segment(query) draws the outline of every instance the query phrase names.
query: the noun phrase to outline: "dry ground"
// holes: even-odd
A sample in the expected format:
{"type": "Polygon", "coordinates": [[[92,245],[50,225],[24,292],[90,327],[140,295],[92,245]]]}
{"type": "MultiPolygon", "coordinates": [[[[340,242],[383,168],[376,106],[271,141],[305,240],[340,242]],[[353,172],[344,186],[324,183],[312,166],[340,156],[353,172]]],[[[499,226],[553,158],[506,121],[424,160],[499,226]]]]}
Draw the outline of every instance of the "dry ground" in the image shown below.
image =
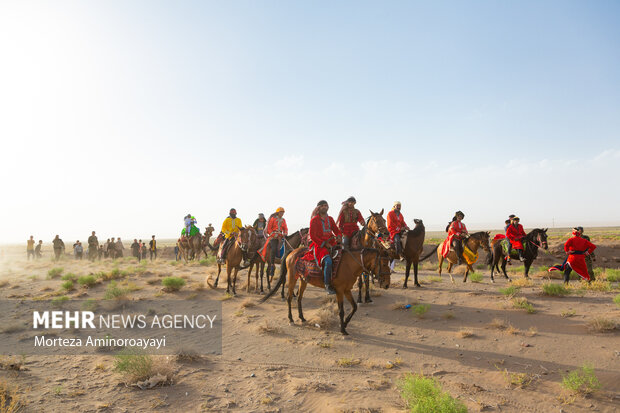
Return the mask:
{"type": "MultiPolygon", "coordinates": [[[[611,300],[620,292],[617,282],[611,284],[612,291],[584,291],[558,298],[541,295],[542,272],[534,273],[532,285],[522,287],[516,298],[524,297],[534,306],[535,314],[513,307],[513,302],[498,291],[510,284],[500,277],[495,284],[490,284],[487,269],[479,271],[484,275],[482,282],[463,284],[457,276],[453,285],[445,275],[440,281],[427,262],[421,274],[422,289],[402,289],[403,268],[398,267],[389,290],[373,291],[374,303],[360,306],[348,329],[351,336],[345,339],[338,333],[337,316],[324,292],[309,286],[304,303],[308,325],[288,325],[285,303],[277,296],[262,305],[252,305],[260,296],[243,290],[247,273],[243,270],[237,297],[224,300],[224,325],[223,354],[186,361],[172,360],[176,374],[174,385],[144,391],[124,386],[119,375],[113,371],[113,356],[68,356],[56,357],[26,356],[24,370],[0,369],[0,377],[19,387],[19,392],[27,404],[25,411],[107,411],[111,412],[192,411],[363,411],[405,411],[396,383],[405,372],[422,372],[438,379],[449,393],[463,401],[471,411],[532,412],[615,412],[620,404],[620,331],[592,332],[588,324],[597,317],[620,321],[620,309],[611,300]],[[603,389],[588,398],[577,397],[570,405],[560,399],[562,375],[586,362],[593,364],[603,389]],[[529,385],[522,388],[510,383],[510,373],[525,373],[529,385]],[[407,304],[428,304],[426,313],[401,308],[407,304]]],[[[78,276],[119,267],[130,274],[118,282],[135,290],[128,294],[132,299],[164,297],[168,299],[195,300],[224,298],[225,280],[216,291],[204,287],[204,276],[215,273],[215,267],[193,263],[186,265],[173,263],[168,256],[140,267],[133,258],[92,263],[67,259],[56,265],[47,258],[36,262],[26,262],[20,249],[5,249],[0,272],[0,298],[31,299],[60,295],[61,279],[45,279],[49,269],[59,267],[78,276]],[[178,293],[162,293],[160,279],[167,274],[186,277],[189,283],[178,293]]],[[[608,240],[598,263],[617,268],[620,250],[616,240],[608,240]]],[[[79,287],[66,295],[72,298],[104,298],[105,282],[87,290],[79,287]]],[[[558,260],[557,244],[537,265],[558,260]]],[[[510,267],[514,281],[518,279],[516,266],[510,267]]]]}

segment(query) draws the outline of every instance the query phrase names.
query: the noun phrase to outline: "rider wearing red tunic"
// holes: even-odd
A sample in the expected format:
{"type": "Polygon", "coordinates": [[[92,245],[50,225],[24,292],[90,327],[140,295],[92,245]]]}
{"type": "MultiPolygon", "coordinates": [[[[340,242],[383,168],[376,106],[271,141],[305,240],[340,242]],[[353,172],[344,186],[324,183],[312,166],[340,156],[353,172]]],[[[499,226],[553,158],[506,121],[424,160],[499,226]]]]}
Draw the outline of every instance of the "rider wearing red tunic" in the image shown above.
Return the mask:
{"type": "Polygon", "coordinates": [[[308,252],[301,258],[305,260],[314,260],[318,265],[323,267],[324,275],[324,280],[327,292],[331,295],[336,293],[331,285],[332,271],[332,260],[328,250],[338,243],[338,239],[342,234],[333,219],[327,213],[329,207],[326,201],[322,200],[317,205],[310,222],[309,235],[311,241],[308,252]]]}
{"type": "Polygon", "coordinates": [[[409,230],[409,227],[406,225],[405,220],[401,212],[401,206],[402,206],[400,201],[395,201],[393,208],[387,215],[387,228],[390,234],[390,239],[393,243],[395,247],[397,255],[401,255],[402,245],[400,237],[403,230],[409,230]]]}
{"type": "Polygon", "coordinates": [[[359,223],[363,228],[365,225],[365,221],[360,211],[355,208],[356,200],[352,196],[342,203],[342,208],[340,211],[337,221],[337,225],[344,236],[343,243],[346,247],[350,247],[351,238],[353,234],[359,230],[359,223]]]}
{"type": "Polygon", "coordinates": [[[463,247],[462,240],[468,233],[465,225],[462,221],[464,214],[462,211],[457,211],[446,229],[448,235],[442,247],[442,256],[446,258],[450,250],[450,246],[454,245],[455,253],[457,254],[458,264],[462,264],[463,260],[463,247]]]}
{"type": "Polygon", "coordinates": [[[523,251],[524,247],[522,241],[525,239],[526,235],[522,225],[519,223],[520,221],[519,217],[513,217],[511,223],[506,230],[506,236],[509,240],[512,247],[518,252],[520,261],[524,261],[523,255],[523,251]]]}
{"type": "Polygon", "coordinates": [[[570,274],[573,269],[576,272],[584,279],[590,281],[591,278],[587,268],[586,260],[586,256],[592,254],[596,247],[594,244],[582,237],[582,230],[580,226],[573,229],[573,236],[567,240],[564,246],[565,251],[568,255],[566,262],[563,265],[551,267],[548,271],[557,270],[564,270],[564,282],[568,283],[570,278],[570,274]]]}

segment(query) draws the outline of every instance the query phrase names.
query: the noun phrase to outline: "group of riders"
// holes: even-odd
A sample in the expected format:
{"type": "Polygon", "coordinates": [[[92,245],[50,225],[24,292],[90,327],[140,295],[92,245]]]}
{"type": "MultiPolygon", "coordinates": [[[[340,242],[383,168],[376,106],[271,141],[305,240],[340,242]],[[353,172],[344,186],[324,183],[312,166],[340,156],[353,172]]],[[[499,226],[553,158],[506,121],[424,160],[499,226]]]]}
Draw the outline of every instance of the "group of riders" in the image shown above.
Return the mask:
{"type": "MultiPolygon", "coordinates": [[[[313,262],[322,269],[326,291],[329,295],[336,294],[331,284],[333,263],[332,252],[337,245],[351,249],[351,241],[355,233],[366,225],[363,215],[355,208],[356,200],[352,195],[343,202],[336,221],[328,214],[329,206],[326,200],[319,201],[311,215],[308,233],[307,252],[301,258],[313,262]]],[[[288,235],[288,228],[284,217],[285,211],[283,207],[279,207],[267,220],[261,212],[253,225],[262,246],[257,252],[264,262],[268,263],[267,276],[273,276],[275,269],[274,262],[288,235]]],[[[564,247],[568,257],[564,264],[553,267],[549,270],[564,270],[564,281],[568,282],[571,271],[574,270],[583,278],[590,281],[592,269],[585,262],[596,248],[583,233],[583,227],[575,227],[571,238],[566,242],[564,247]]],[[[404,260],[402,240],[409,229],[401,211],[402,203],[396,200],[387,215],[386,225],[392,251],[392,258],[404,260]]],[[[465,214],[458,210],[446,227],[447,236],[442,253],[445,258],[452,249],[456,253],[459,265],[464,262],[464,246],[469,234],[463,221],[465,214]]],[[[521,262],[525,260],[524,254],[526,234],[518,216],[511,214],[505,222],[504,234],[498,234],[495,238],[499,241],[506,239],[507,254],[505,259],[509,262],[512,250],[521,262]]],[[[218,249],[217,260],[219,264],[224,263],[228,249],[243,226],[236,210],[232,207],[222,224],[221,231],[214,244],[218,249]]],[[[199,232],[196,219],[189,213],[185,218],[182,236],[199,232]]],[[[247,266],[250,258],[244,250],[244,266],[247,266]]],[[[386,241],[383,234],[376,234],[380,241],[386,241]]]]}

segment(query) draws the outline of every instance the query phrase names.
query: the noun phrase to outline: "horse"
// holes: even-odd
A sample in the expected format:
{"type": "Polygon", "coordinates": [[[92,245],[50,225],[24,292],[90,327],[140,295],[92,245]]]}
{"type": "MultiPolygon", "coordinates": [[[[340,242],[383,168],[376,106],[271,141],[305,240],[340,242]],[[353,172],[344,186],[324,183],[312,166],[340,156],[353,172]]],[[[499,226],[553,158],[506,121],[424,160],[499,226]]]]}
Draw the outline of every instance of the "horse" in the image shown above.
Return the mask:
{"type": "Polygon", "coordinates": [[[218,249],[210,244],[210,239],[212,236],[214,229],[212,226],[209,226],[205,228],[205,232],[202,238],[202,248],[201,248],[204,253],[206,258],[208,256],[208,252],[207,247],[211,252],[216,252],[217,250],[218,249]]]}
{"type": "MultiPolygon", "coordinates": [[[[490,231],[482,231],[471,234],[465,241],[463,246],[468,248],[472,253],[476,254],[479,247],[482,245],[483,249],[489,254],[491,253],[489,241],[490,237],[490,231]]],[[[448,262],[448,272],[453,283],[454,281],[451,272],[452,268],[458,261],[458,260],[455,250],[450,250],[447,257],[445,258],[448,262]]],[[[438,269],[439,276],[441,276],[444,257],[441,253],[443,246],[446,241],[445,240],[437,247],[438,269]]],[[[469,272],[475,272],[471,264],[466,263],[467,268],[462,282],[466,282],[469,272]]]]}
{"type": "MultiPolygon", "coordinates": [[[[231,281],[231,273],[233,274],[232,281],[232,294],[236,297],[236,284],[237,274],[241,267],[244,252],[248,252],[249,247],[255,240],[257,236],[253,226],[247,226],[245,227],[239,227],[239,232],[233,234],[234,240],[233,244],[229,246],[226,256],[227,284],[227,288],[226,292],[230,295],[231,281]]],[[[222,265],[218,263],[218,273],[213,288],[217,288],[222,265]]],[[[207,285],[208,283],[208,276],[207,278],[207,285]]]]}
{"type": "MultiPolygon", "coordinates": [[[[385,252],[389,254],[393,248],[389,242],[389,232],[387,229],[386,222],[383,216],[384,210],[378,213],[369,210],[371,214],[366,220],[366,224],[364,228],[353,235],[351,243],[354,244],[358,243],[363,248],[373,248],[377,249],[381,252],[385,252]]],[[[364,303],[371,303],[369,283],[369,273],[363,272],[360,276],[358,282],[358,294],[357,303],[362,303],[362,290],[365,286],[365,292],[364,303]]],[[[376,274],[370,274],[374,277],[376,274]]]]}
{"type": "MultiPolygon", "coordinates": [[[[408,288],[407,284],[412,264],[413,264],[414,274],[414,286],[421,287],[418,281],[418,265],[421,260],[419,255],[423,252],[423,248],[425,236],[425,228],[422,219],[414,219],[415,226],[413,230],[409,230],[406,235],[405,242],[402,252],[406,262],[405,277],[403,289],[407,289],[408,288]]],[[[424,259],[430,257],[430,254],[424,258],[424,259]]]]}
{"type": "MultiPolygon", "coordinates": [[[[547,236],[547,232],[548,228],[543,229],[537,228],[527,234],[523,241],[524,247],[523,255],[524,259],[524,274],[525,278],[529,278],[529,270],[533,262],[537,257],[539,248],[546,250],[548,249],[547,236]]],[[[486,262],[491,265],[491,279],[494,283],[494,272],[496,269],[500,272],[498,265],[500,259],[502,259],[501,269],[506,279],[510,280],[506,272],[507,261],[505,260],[506,255],[503,250],[500,240],[493,240],[492,245],[492,254],[486,262]]],[[[515,254],[514,258],[518,258],[517,251],[513,250],[515,254]]]]}
{"type": "MultiPolygon", "coordinates": [[[[351,291],[362,272],[375,272],[378,276],[380,286],[386,289],[390,286],[390,271],[387,261],[382,259],[380,251],[372,248],[364,248],[358,251],[341,250],[342,256],[337,270],[332,279],[332,284],[336,292],[336,298],[339,310],[340,330],[343,335],[348,335],[346,328],[357,309],[357,305],[351,291]],[[344,296],[348,299],[352,307],[351,313],[344,319],[344,296]]],[[[288,317],[290,323],[294,323],[291,310],[291,305],[294,289],[298,276],[296,268],[297,261],[307,251],[307,247],[301,247],[292,251],[286,258],[285,263],[281,267],[280,278],[274,287],[260,302],[264,302],[275,293],[284,282],[288,273],[288,317]]],[[[300,285],[297,299],[298,315],[302,323],[306,322],[302,310],[302,302],[303,294],[308,283],[322,289],[326,288],[322,276],[320,277],[313,277],[308,280],[300,279],[300,285]]]]}
{"type": "MultiPolygon", "coordinates": [[[[247,292],[250,292],[250,283],[252,271],[256,265],[255,282],[255,292],[258,292],[258,283],[259,271],[260,273],[260,292],[264,293],[263,282],[265,262],[263,261],[261,256],[258,252],[260,248],[264,246],[266,241],[265,239],[262,240],[257,236],[252,244],[248,248],[248,256],[251,256],[248,272],[248,279],[246,289],[247,292]]],[[[271,289],[270,283],[269,273],[266,278],[267,278],[268,290],[271,289]]]]}

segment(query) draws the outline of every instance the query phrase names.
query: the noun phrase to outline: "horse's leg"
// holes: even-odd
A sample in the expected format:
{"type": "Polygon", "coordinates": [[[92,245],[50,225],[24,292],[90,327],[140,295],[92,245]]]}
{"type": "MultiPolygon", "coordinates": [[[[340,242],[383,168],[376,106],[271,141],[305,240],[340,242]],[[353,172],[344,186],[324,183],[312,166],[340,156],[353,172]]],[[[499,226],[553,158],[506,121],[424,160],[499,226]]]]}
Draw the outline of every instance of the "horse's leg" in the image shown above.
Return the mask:
{"type": "Polygon", "coordinates": [[[357,305],[354,300],[354,299],[350,290],[344,292],[344,294],[351,304],[352,306],[352,310],[350,314],[347,317],[344,322],[344,328],[346,328],[352,317],[356,311],[357,309],[357,305]]]}
{"type": "Polygon", "coordinates": [[[470,271],[473,272],[474,272],[472,266],[468,264],[466,264],[467,268],[464,277],[463,282],[466,282],[467,278],[468,275],[470,271]]]}
{"type": "Polygon", "coordinates": [[[415,261],[413,265],[414,273],[414,285],[417,287],[421,287],[421,286],[418,281],[418,261],[415,261]]]}
{"type": "Polygon", "coordinates": [[[217,286],[219,281],[219,277],[221,272],[221,264],[218,263],[218,271],[216,279],[214,285],[215,289],[217,286]]]}
{"type": "Polygon", "coordinates": [[[226,268],[227,274],[227,288],[226,293],[229,294],[230,294],[231,277],[231,273],[232,269],[231,269],[229,264],[228,261],[226,265],[228,267],[226,268]]]}
{"type": "Polygon", "coordinates": [[[246,292],[250,293],[250,289],[251,277],[252,271],[254,264],[255,263],[251,262],[248,271],[248,277],[247,281],[246,292]]]}
{"type": "Polygon", "coordinates": [[[341,329],[341,333],[344,335],[348,335],[345,328],[344,317],[343,293],[341,291],[337,291],[337,299],[339,311],[339,316],[341,329]]]}
{"type": "Polygon", "coordinates": [[[442,272],[443,256],[439,254],[438,261],[438,276],[441,277],[442,272]]]}
{"type": "Polygon", "coordinates": [[[529,278],[529,270],[533,262],[534,261],[526,260],[524,263],[524,272],[525,278],[529,278]]]}
{"type": "Polygon", "coordinates": [[[510,279],[508,276],[506,271],[507,261],[504,259],[501,266],[502,271],[506,279],[507,278],[509,281],[510,279]]]}
{"type": "Polygon", "coordinates": [[[407,289],[408,288],[407,284],[410,273],[411,266],[412,262],[407,259],[406,261],[405,274],[405,278],[403,286],[403,289],[407,289]]]}
{"type": "Polygon", "coordinates": [[[365,291],[365,303],[371,303],[373,302],[371,298],[370,297],[370,288],[369,284],[370,282],[370,278],[371,274],[364,272],[363,274],[364,278],[364,282],[366,290],[365,291]]]}
{"type": "Polygon", "coordinates": [[[358,297],[357,301],[358,303],[362,303],[362,298],[361,300],[362,292],[362,285],[363,283],[362,278],[363,274],[358,277],[358,297]]]}
{"type": "Polygon", "coordinates": [[[453,265],[453,263],[451,261],[447,260],[448,264],[447,270],[450,277],[452,283],[454,283],[454,281],[453,277],[451,273],[453,265]]]}
{"type": "Polygon", "coordinates": [[[494,271],[498,261],[497,258],[497,253],[496,255],[493,251],[492,253],[491,264],[491,275],[490,273],[491,282],[494,283],[494,271]]]}
{"type": "MultiPolygon", "coordinates": [[[[261,287],[260,292],[263,293],[264,291],[263,285],[264,269],[264,262],[261,262],[260,265],[260,275],[261,287]]],[[[268,282],[268,290],[270,290],[269,280],[267,280],[268,282]]]]}
{"type": "Polygon", "coordinates": [[[304,292],[307,285],[307,283],[302,280],[300,283],[300,287],[299,287],[297,300],[298,308],[298,312],[299,318],[303,324],[307,321],[306,320],[303,316],[302,307],[302,302],[303,292],[304,292]]]}
{"type": "Polygon", "coordinates": [[[233,296],[236,296],[236,284],[238,269],[240,267],[236,266],[234,267],[233,280],[233,285],[232,290],[233,292],[233,296]]]}
{"type": "MultiPolygon", "coordinates": [[[[259,278],[260,265],[258,262],[254,265],[256,266],[255,281],[255,293],[258,293],[259,291],[259,282],[258,284],[259,278]]],[[[261,285],[262,283],[262,278],[261,280],[261,285]]],[[[262,291],[262,286],[261,289],[262,291]]]]}
{"type": "MultiPolygon", "coordinates": [[[[288,316],[290,324],[294,323],[292,316],[291,305],[295,283],[295,277],[294,279],[295,274],[293,274],[294,270],[293,272],[289,272],[288,277],[288,287],[289,285],[288,292],[287,300],[288,306],[288,316]]],[[[281,264],[286,266],[286,263],[281,264]]]]}

